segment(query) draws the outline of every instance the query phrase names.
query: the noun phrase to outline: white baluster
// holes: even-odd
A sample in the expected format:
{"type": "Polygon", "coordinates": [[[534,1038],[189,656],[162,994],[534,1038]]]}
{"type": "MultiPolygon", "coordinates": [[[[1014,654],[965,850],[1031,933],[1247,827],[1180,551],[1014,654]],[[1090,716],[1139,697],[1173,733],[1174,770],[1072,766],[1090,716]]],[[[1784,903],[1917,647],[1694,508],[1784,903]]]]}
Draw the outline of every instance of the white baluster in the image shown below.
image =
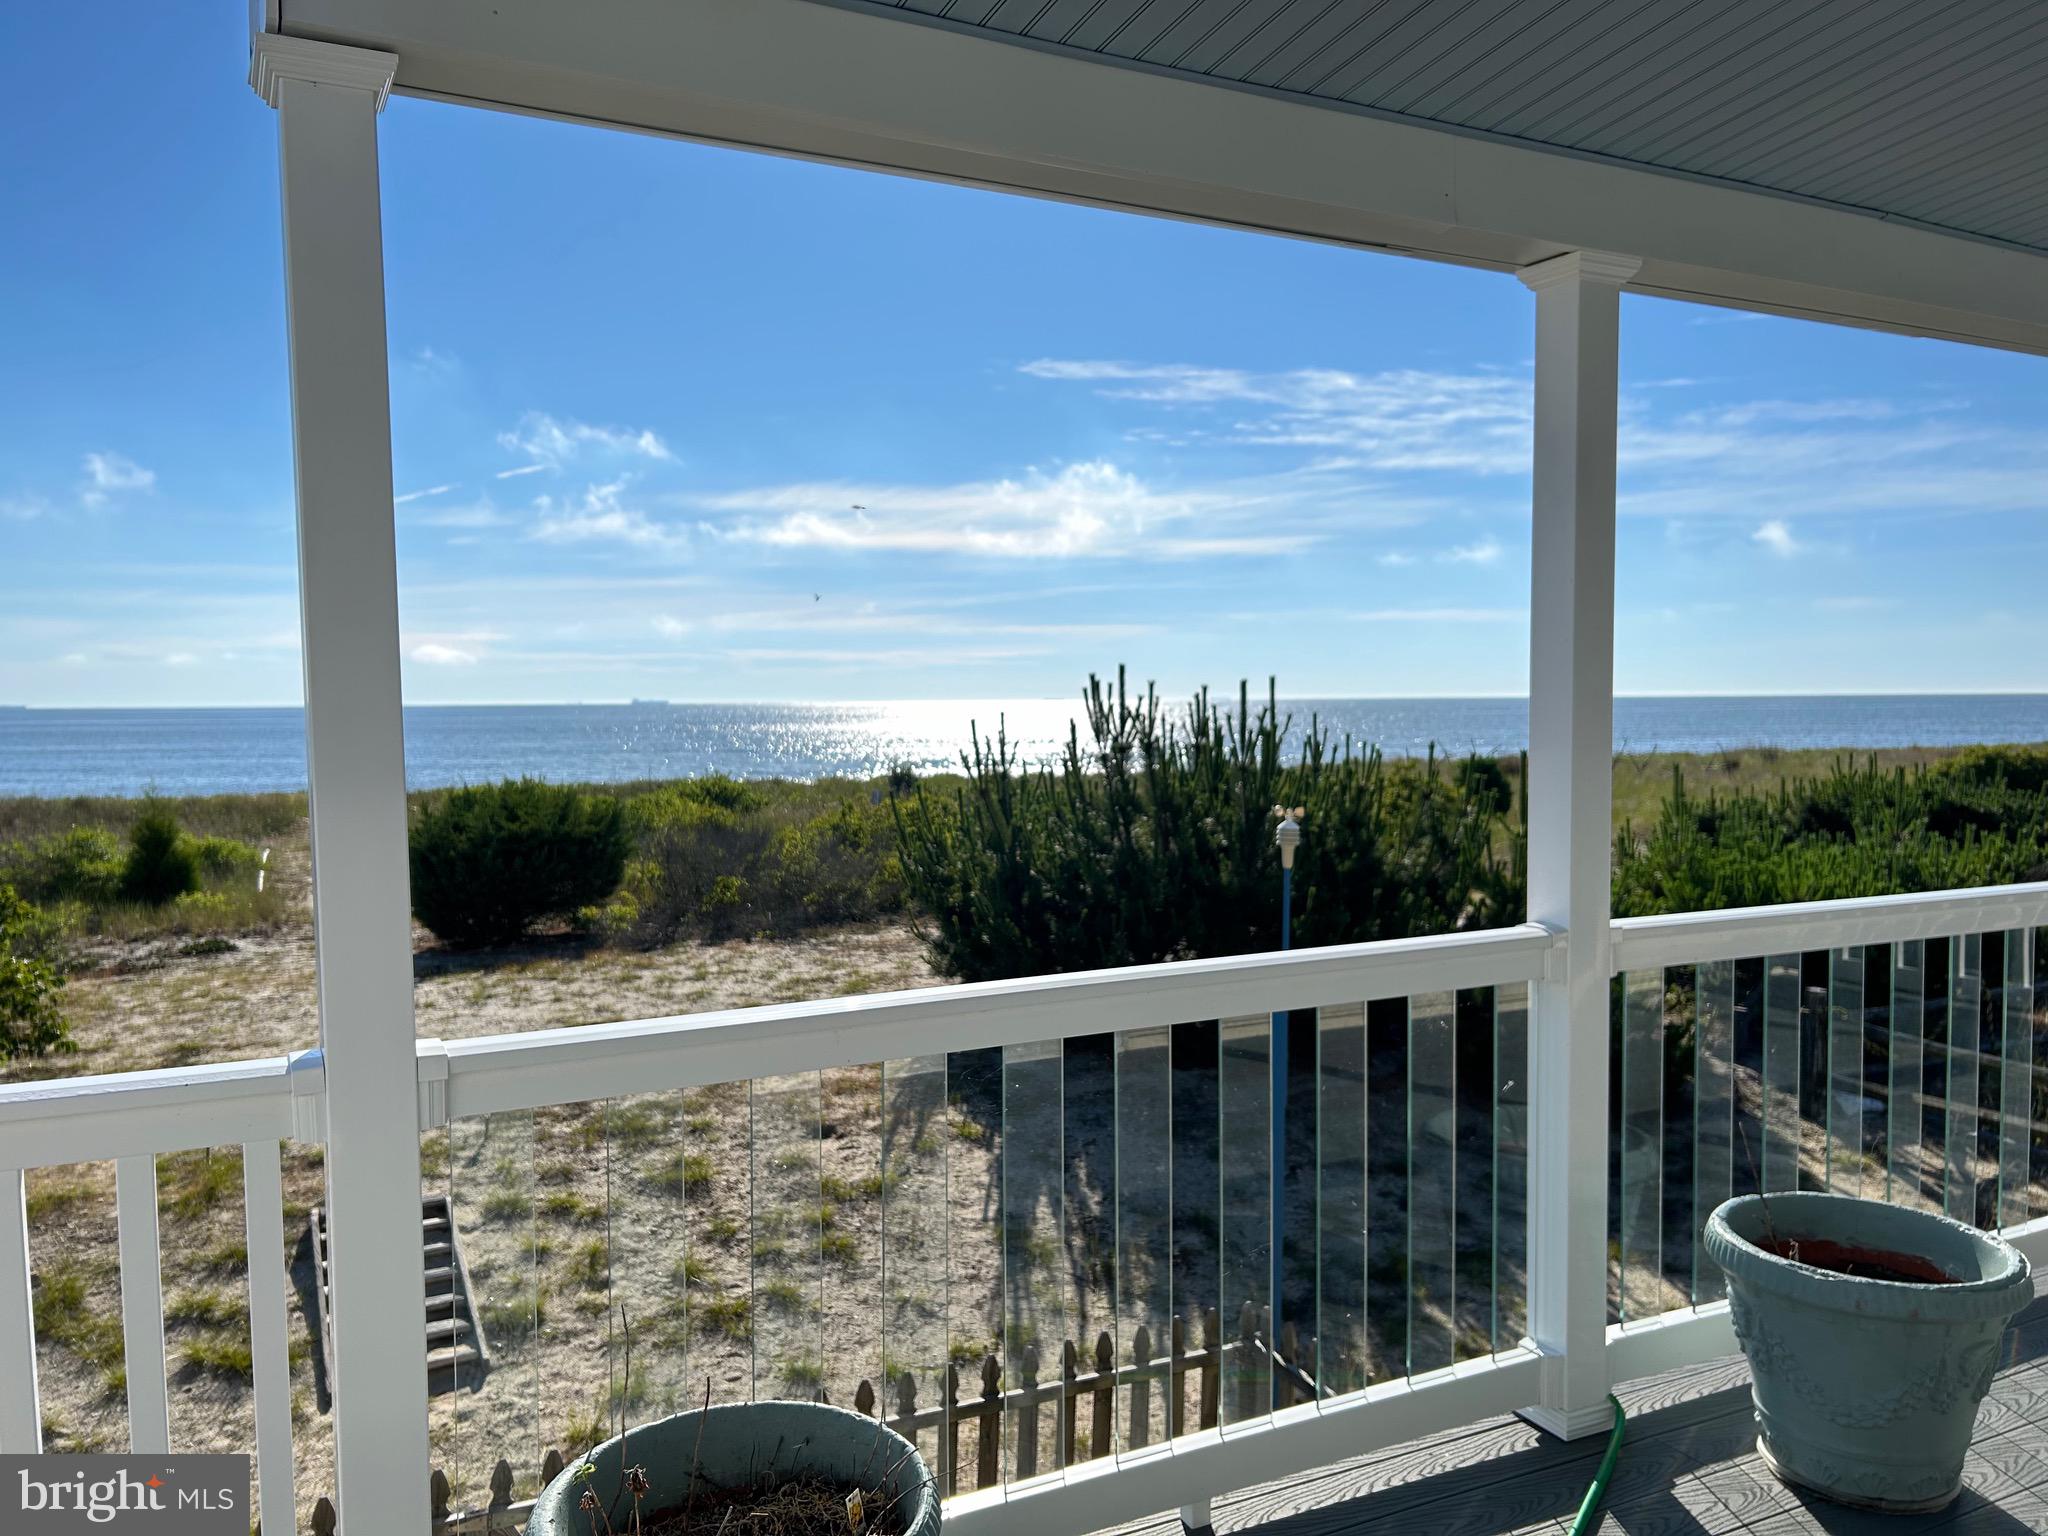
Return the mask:
{"type": "Polygon", "coordinates": [[[250,1333],[255,1408],[257,1472],[261,1514],[269,1532],[288,1533],[294,1529],[294,1458],[280,1156],[277,1142],[249,1143],[243,1147],[246,1242],[250,1333]]]}
{"type": "Polygon", "coordinates": [[[155,1155],[147,1153],[119,1159],[116,1165],[118,1235],[123,1334],[131,1451],[138,1453],[167,1454],[170,1450],[155,1155]]]}
{"type": "Polygon", "coordinates": [[[33,1311],[26,1217],[25,1175],[19,1170],[0,1170],[0,1452],[11,1454],[39,1454],[42,1450],[37,1381],[33,1311]]]}

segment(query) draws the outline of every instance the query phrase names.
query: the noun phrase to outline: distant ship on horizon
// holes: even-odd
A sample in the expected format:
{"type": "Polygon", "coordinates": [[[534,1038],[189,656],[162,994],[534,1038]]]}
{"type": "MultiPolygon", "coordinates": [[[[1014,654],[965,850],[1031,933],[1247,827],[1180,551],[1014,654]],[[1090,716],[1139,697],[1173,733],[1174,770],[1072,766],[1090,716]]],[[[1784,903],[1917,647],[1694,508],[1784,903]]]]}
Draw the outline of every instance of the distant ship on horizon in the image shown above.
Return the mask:
{"type": "Polygon", "coordinates": [[[671,702],[665,699],[645,698],[633,698],[629,701],[630,707],[668,707],[671,702]]]}

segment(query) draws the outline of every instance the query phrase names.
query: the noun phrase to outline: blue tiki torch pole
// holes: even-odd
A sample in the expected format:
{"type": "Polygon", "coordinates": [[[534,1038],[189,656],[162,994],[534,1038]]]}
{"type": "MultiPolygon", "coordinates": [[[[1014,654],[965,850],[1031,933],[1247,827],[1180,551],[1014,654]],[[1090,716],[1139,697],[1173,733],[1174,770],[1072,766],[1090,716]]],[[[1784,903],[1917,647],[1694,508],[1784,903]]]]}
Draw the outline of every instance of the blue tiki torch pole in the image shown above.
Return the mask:
{"type": "MultiPolygon", "coordinates": [[[[1266,1343],[1276,1356],[1281,1327],[1285,1238],[1285,1210],[1288,1078],[1288,1016],[1284,1011],[1272,1014],[1270,1053],[1271,1086],[1270,1123],[1271,1284],[1270,1297],[1271,1333],[1266,1343]]],[[[1302,836],[1300,823],[1306,808],[1288,809],[1277,804],[1273,809],[1278,821],[1274,838],[1282,863],[1280,950],[1290,949],[1292,876],[1295,853],[1302,836]]]]}

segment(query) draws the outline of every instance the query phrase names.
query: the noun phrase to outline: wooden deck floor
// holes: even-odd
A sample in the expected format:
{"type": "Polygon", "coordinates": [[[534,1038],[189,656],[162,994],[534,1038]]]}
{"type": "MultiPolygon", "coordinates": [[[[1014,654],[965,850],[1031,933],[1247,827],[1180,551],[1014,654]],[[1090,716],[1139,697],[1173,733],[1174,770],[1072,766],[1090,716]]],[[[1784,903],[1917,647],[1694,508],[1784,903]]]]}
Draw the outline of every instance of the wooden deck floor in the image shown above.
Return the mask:
{"type": "MultiPolygon", "coordinates": [[[[1619,1392],[1629,1417],[1625,1445],[1599,1528],[1605,1536],[1786,1536],[1821,1532],[1831,1536],[2012,1536],[2048,1534],[2048,1297],[2023,1312],[2005,1341],[2006,1362],[1983,1409],[1961,1496],[1948,1509],[1929,1516],[1878,1515],[1843,1508],[1787,1489],[1767,1473],[1755,1453],[1747,1371],[1739,1357],[1632,1384],[1619,1392]]],[[[1214,1513],[1217,1536],[1564,1536],[1596,1468],[1605,1441],[1555,1442],[1518,1419],[1505,1418],[1466,1428],[1218,1501],[1214,1513]]],[[[1121,1528],[1120,1536],[1175,1536],[1180,1526],[1171,1518],[1121,1528]]]]}

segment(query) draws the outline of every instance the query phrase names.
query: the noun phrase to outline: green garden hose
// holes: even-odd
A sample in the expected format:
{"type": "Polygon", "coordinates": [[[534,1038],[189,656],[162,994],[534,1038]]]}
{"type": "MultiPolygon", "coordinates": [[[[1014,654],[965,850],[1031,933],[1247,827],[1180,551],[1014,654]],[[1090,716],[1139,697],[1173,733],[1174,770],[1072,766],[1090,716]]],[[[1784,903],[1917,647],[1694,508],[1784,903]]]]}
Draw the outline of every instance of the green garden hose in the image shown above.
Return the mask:
{"type": "Polygon", "coordinates": [[[1600,1507],[1617,1462],[1624,1435],[1625,1413],[1618,1399],[1610,1394],[1614,1409],[1614,1425],[1607,1448],[1593,1481],[1586,1493],[1570,1530],[1570,1536],[1587,1536],[1595,1527],[1600,1507]]]}

